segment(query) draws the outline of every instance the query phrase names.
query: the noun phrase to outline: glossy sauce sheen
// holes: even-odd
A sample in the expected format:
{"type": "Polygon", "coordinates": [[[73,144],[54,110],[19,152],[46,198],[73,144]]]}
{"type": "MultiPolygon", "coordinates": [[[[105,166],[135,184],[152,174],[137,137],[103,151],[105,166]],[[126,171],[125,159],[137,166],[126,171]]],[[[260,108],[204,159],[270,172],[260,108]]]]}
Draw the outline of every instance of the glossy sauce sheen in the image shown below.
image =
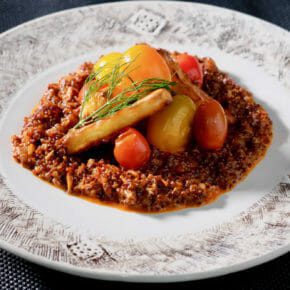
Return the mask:
{"type": "MultiPolygon", "coordinates": [[[[139,170],[127,170],[119,166],[113,156],[113,145],[109,143],[104,144],[78,155],[69,155],[63,146],[62,139],[68,130],[78,122],[79,105],[78,94],[86,78],[92,69],[93,64],[85,64],[76,72],[64,77],[57,84],[50,84],[40,103],[31,115],[25,119],[23,130],[20,135],[13,137],[14,157],[17,161],[30,170],[37,176],[75,195],[98,203],[140,212],[154,213],[204,205],[212,202],[223,193],[231,189],[244,178],[264,155],[271,142],[272,136],[272,123],[267,114],[261,106],[255,103],[251,94],[233,82],[226,74],[205,65],[204,73],[203,90],[220,103],[223,107],[230,121],[226,141],[223,147],[217,151],[201,149],[193,140],[188,144],[185,151],[174,154],[159,151],[152,146],[150,161],[139,170]]],[[[143,121],[137,127],[145,136],[146,132],[143,121]]]]}
{"type": "MultiPolygon", "coordinates": [[[[208,198],[204,204],[186,205],[174,206],[156,210],[155,211],[137,207],[135,208],[133,207],[129,207],[112,201],[101,201],[98,199],[94,197],[81,196],[77,195],[71,194],[72,196],[76,196],[86,201],[94,203],[101,206],[106,206],[113,207],[119,210],[131,212],[137,212],[143,214],[160,214],[169,212],[173,212],[189,208],[196,208],[213,203],[222,195],[228,191],[226,190],[217,192],[214,196],[213,194],[209,200],[208,198]]],[[[242,181],[255,167],[264,157],[266,153],[265,151],[265,154],[260,157],[253,165],[252,167],[248,169],[248,170],[244,176],[240,181],[242,181]]],[[[272,139],[271,142],[272,144],[272,139]]]]}

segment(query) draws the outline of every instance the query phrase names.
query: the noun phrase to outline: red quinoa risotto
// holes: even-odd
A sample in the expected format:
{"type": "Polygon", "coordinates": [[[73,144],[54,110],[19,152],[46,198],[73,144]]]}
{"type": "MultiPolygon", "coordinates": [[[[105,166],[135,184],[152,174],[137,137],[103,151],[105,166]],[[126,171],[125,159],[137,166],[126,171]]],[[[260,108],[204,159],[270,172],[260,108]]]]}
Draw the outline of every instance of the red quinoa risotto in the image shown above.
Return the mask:
{"type": "Polygon", "coordinates": [[[39,103],[25,120],[21,134],[12,137],[15,160],[30,170],[38,177],[72,194],[107,204],[141,212],[159,212],[205,205],[213,201],[223,193],[230,190],[249,173],[265,154],[272,140],[272,123],[266,111],[254,101],[252,94],[237,84],[226,74],[220,71],[212,59],[199,57],[185,53],[169,52],[162,49],[156,49],[146,44],[137,44],[123,53],[111,53],[102,57],[95,63],[84,63],[77,71],[62,78],[56,83],[49,84],[39,103]]]}

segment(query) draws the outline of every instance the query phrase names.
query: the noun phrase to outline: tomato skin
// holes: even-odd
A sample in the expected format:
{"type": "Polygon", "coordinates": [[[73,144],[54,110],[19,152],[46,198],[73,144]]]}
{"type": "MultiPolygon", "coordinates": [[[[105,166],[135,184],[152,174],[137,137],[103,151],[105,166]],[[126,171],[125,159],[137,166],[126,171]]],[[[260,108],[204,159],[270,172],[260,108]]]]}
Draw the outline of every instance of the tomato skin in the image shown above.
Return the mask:
{"type": "Polygon", "coordinates": [[[190,138],[193,120],[196,108],[196,107],[191,98],[187,96],[183,95],[177,95],[173,97],[173,102],[160,111],[151,116],[148,121],[147,132],[147,138],[150,143],[160,150],[166,152],[175,153],[184,151],[188,142],[190,138]]]}
{"type": "Polygon", "coordinates": [[[131,63],[130,69],[130,78],[137,82],[142,81],[148,78],[159,78],[171,81],[171,73],[169,68],[166,62],[156,49],[146,44],[138,44],[131,47],[126,51],[125,51],[123,55],[123,59],[124,63],[131,63]]]}
{"type": "Polygon", "coordinates": [[[122,57],[122,53],[114,52],[108,54],[103,56],[95,63],[94,68],[94,72],[95,72],[99,71],[98,75],[96,77],[97,79],[101,79],[103,77],[107,74],[111,73],[113,69],[113,67],[119,63],[120,63],[122,57]],[[101,71],[98,70],[102,69],[101,71]]]}
{"type": "Polygon", "coordinates": [[[195,139],[199,146],[205,149],[212,150],[216,150],[221,149],[225,141],[227,133],[228,128],[227,119],[224,111],[221,105],[216,100],[212,99],[213,100],[207,100],[200,104],[196,111],[193,123],[193,135],[195,139]]]}
{"type": "MultiPolygon", "coordinates": [[[[91,82],[85,82],[83,86],[79,92],[77,99],[77,100],[81,103],[89,90],[90,86],[92,85],[93,81],[89,81],[91,82]]],[[[99,90],[100,92],[105,90],[107,87],[107,85],[102,86],[99,90]]]]}
{"type": "MultiPolygon", "coordinates": [[[[88,99],[83,108],[83,117],[87,117],[88,116],[92,113],[98,108],[105,104],[107,100],[106,99],[102,94],[102,91],[106,89],[107,86],[105,85],[102,87],[101,87],[99,91],[94,93],[95,94],[90,95],[88,99]]],[[[85,83],[79,92],[77,99],[79,103],[82,103],[84,99],[89,91],[90,85],[91,87],[91,82],[87,83],[85,83]]]]}
{"type": "Polygon", "coordinates": [[[103,56],[95,63],[94,68],[94,72],[98,71],[98,75],[94,78],[101,80],[104,76],[110,75],[114,67],[118,64],[120,65],[120,71],[127,70],[128,74],[130,78],[124,77],[114,90],[112,96],[113,97],[127,88],[132,85],[131,79],[136,82],[140,82],[148,78],[159,78],[167,80],[171,80],[171,73],[169,68],[162,56],[158,52],[156,49],[146,44],[138,44],[131,47],[123,53],[114,52],[103,56]]]}
{"type": "Polygon", "coordinates": [[[200,65],[196,57],[193,56],[186,53],[184,53],[176,56],[176,59],[181,68],[189,77],[192,82],[197,84],[200,88],[202,86],[203,80],[203,73],[200,65]]]}
{"type": "Polygon", "coordinates": [[[138,169],[143,166],[147,163],[150,157],[151,153],[150,147],[146,139],[140,132],[133,128],[129,128],[124,132],[119,135],[115,141],[114,156],[118,163],[122,166],[127,169],[138,169]]]}

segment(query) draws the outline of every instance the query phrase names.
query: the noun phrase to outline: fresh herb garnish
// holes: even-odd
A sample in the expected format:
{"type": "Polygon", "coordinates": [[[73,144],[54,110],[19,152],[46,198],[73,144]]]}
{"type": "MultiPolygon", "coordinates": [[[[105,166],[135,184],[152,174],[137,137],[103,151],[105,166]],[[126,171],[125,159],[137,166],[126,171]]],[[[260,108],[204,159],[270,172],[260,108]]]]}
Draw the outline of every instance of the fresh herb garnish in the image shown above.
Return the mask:
{"type": "Polygon", "coordinates": [[[86,83],[91,83],[82,103],[80,113],[80,121],[73,127],[77,129],[92,123],[109,116],[124,108],[126,108],[150,93],[155,90],[163,88],[169,90],[171,86],[176,84],[173,82],[158,78],[149,78],[139,82],[135,82],[128,74],[132,71],[131,66],[132,62],[128,63],[118,63],[112,68],[111,72],[106,74],[101,77],[98,77],[103,69],[104,68],[100,68],[89,76],[86,81],[86,83]],[[88,116],[83,118],[83,114],[84,108],[90,97],[104,87],[106,85],[106,94],[107,102],[88,116]],[[113,92],[115,89],[121,82],[124,78],[128,78],[131,82],[131,84],[121,92],[116,95],[117,96],[112,97],[113,92]]]}

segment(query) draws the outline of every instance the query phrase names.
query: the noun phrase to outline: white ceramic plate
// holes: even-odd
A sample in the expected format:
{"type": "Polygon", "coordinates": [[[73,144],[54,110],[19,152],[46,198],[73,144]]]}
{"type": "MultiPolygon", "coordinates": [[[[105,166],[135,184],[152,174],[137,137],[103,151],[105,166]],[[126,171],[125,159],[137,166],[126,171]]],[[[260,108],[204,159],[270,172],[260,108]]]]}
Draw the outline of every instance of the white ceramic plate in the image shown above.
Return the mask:
{"type": "Polygon", "coordinates": [[[151,2],[127,2],[85,7],[65,11],[40,18],[17,27],[0,36],[0,102],[2,119],[0,131],[1,140],[0,163],[0,246],[31,261],[59,270],[88,277],[115,280],[162,282],[198,279],[224,274],[244,269],[271,259],[289,251],[290,237],[290,140],[290,99],[289,95],[290,79],[290,48],[289,33],[266,22],[232,11],[211,6],[178,2],[151,2]],[[10,136],[19,131],[25,116],[39,99],[47,84],[57,80],[61,76],[76,69],[85,60],[95,61],[99,55],[114,50],[123,50],[137,42],[148,42],[155,46],[213,57],[221,69],[225,70],[253,93],[257,102],[262,104],[270,114],[274,127],[274,141],[265,158],[243,182],[215,203],[205,207],[158,215],[146,215],[121,211],[109,207],[93,204],[71,196],[43,182],[12,160],[10,136]]]}

